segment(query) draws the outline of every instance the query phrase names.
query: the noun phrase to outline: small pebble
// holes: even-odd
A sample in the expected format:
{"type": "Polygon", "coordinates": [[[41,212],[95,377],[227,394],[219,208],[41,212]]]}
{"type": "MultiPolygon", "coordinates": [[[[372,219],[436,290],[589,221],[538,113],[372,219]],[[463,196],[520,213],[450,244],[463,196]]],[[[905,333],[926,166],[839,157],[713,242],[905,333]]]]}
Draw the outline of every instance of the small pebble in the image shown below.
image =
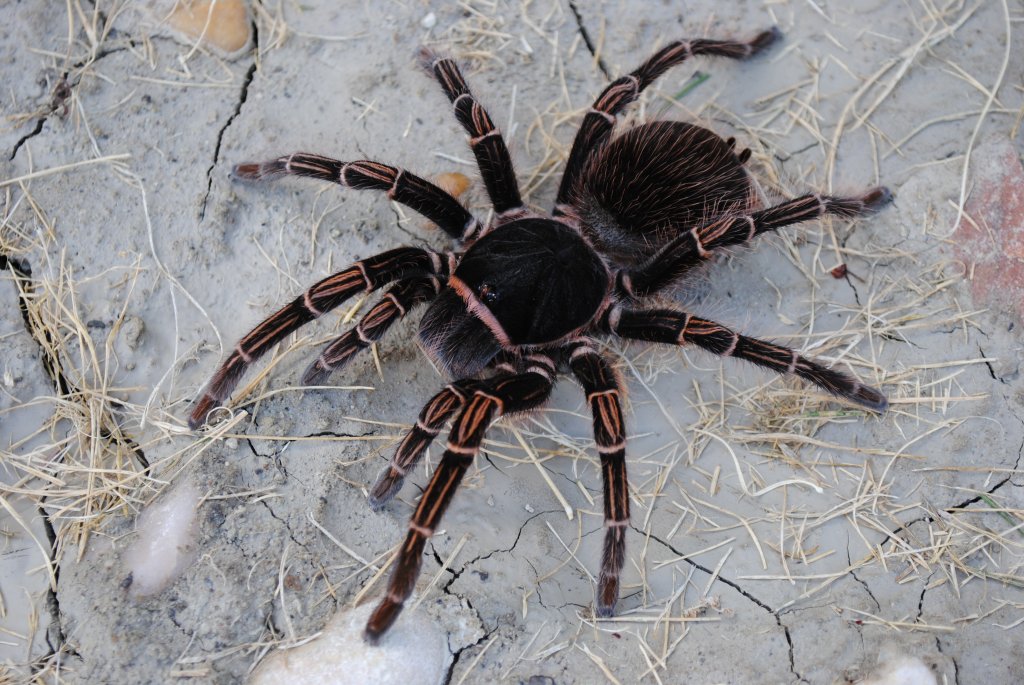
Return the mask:
{"type": "Polygon", "coordinates": [[[367,619],[375,604],[367,603],[357,608],[340,611],[320,632],[316,639],[292,649],[278,649],[264,660],[248,682],[254,685],[338,685],[342,683],[373,683],[377,685],[405,685],[412,682],[430,685],[443,682],[451,659],[445,630],[424,613],[407,609],[396,624],[381,639],[379,645],[371,646],[362,637],[367,619]]]}
{"type": "Polygon", "coordinates": [[[125,343],[132,351],[138,348],[141,337],[146,329],[143,320],[136,316],[129,315],[125,317],[121,330],[125,343]]]}
{"type": "Polygon", "coordinates": [[[435,179],[437,185],[454,197],[459,198],[468,188],[470,184],[469,178],[463,174],[458,172],[447,172],[436,175],[435,179]]]}
{"type": "Polygon", "coordinates": [[[184,482],[149,505],[137,517],[135,528],[137,535],[122,555],[122,560],[132,578],[131,591],[134,597],[139,598],[155,594],[171,582],[192,563],[194,557],[196,533],[196,513],[200,505],[200,492],[188,482],[184,482]]]}
{"type": "Polygon", "coordinates": [[[168,25],[192,42],[200,38],[203,43],[230,55],[239,52],[249,44],[251,36],[251,25],[245,3],[241,0],[192,0],[177,3],[167,20],[168,25]]]}
{"type": "Polygon", "coordinates": [[[532,514],[535,510],[534,509],[531,505],[527,504],[525,506],[524,504],[524,509],[528,512],[532,514]]]}
{"type": "Polygon", "coordinates": [[[421,26],[426,29],[431,29],[436,25],[437,19],[435,13],[429,12],[421,21],[421,26]]]}

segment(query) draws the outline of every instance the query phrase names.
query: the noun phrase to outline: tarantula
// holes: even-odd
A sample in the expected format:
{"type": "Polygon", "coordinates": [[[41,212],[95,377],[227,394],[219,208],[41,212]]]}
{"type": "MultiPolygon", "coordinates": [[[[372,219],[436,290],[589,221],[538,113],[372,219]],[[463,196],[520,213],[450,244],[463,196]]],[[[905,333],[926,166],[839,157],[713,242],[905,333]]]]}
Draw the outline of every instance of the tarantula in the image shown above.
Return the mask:
{"type": "Polygon", "coordinates": [[[751,154],[701,126],[673,121],[650,121],[613,136],[616,115],[667,69],[699,54],[745,59],[760,53],[781,37],[775,28],[746,41],[698,39],[671,42],[631,73],[609,84],[586,112],[571,148],[551,215],[538,213],[523,203],[507,146],[484,107],[475,99],[455,62],[423,48],[420,63],[438,81],[466,132],[495,215],[483,224],[443,189],[405,170],[368,160],[345,162],[305,153],[235,166],[235,177],[247,180],[290,174],[329,181],[351,188],[376,190],[424,215],[462,245],[460,251],[444,252],[404,246],[362,260],[314,285],[243,337],[193,405],[188,424],[195,430],[230,393],[246,370],[285,336],[356,295],[394,284],[355,326],[330,343],[302,376],[306,384],[318,384],[374,342],[417,304],[430,303],[418,330],[423,349],[454,380],[429,400],[371,490],[370,505],[378,511],[393,497],[445,423],[453,420],[446,448],[413,514],[384,597],[367,622],[365,637],[373,643],[395,622],[420,573],[424,549],[479,449],[487,427],[500,416],[539,408],[550,395],[558,371],[566,366],[582,387],[591,410],[604,487],[605,538],[595,609],[597,616],[611,616],[618,598],[629,513],[624,422],[620,406],[621,384],[593,337],[607,335],[674,345],[693,344],[713,354],[742,359],[782,374],[793,374],[837,396],[881,414],[888,400],[877,390],[787,348],[752,338],[672,306],[644,307],[643,300],[662,293],[720,248],[743,244],[764,233],[829,214],[848,218],[876,209],[891,198],[881,186],[854,198],[809,194],[759,210],[744,164],[751,154]]]}

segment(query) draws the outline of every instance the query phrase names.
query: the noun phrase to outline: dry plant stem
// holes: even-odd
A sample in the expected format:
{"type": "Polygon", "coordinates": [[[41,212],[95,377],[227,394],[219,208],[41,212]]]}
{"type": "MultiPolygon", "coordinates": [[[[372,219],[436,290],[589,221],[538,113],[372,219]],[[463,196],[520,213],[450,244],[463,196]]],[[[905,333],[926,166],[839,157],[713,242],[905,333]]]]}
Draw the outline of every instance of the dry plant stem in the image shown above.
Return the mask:
{"type": "Polygon", "coordinates": [[[111,162],[112,163],[122,162],[131,158],[131,154],[115,154],[64,165],[57,167],[33,172],[16,177],[0,180],[0,188],[10,185],[18,184],[22,184],[27,181],[55,174],[63,173],[72,169],[111,162]]]}

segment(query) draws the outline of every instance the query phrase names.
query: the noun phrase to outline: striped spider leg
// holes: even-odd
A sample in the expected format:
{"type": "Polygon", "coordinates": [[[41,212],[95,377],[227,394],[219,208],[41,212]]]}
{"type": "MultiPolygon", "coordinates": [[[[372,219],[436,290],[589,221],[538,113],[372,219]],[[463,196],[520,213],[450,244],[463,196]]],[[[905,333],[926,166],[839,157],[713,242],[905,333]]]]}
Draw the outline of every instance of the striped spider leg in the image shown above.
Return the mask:
{"type": "MultiPolygon", "coordinates": [[[[452,59],[439,56],[424,47],[420,54],[420,63],[437,81],[453,106],[454,114],[469,136],[469,142],[497,217],[497,226],[526,214],[526,209],[521,197],[508,148],[500,132],[494,125],[487,111],[472,94],[458,66],[452,59]]],[[[467,234],[464,240],[479,236],[467,234]]]]}
{"type": "MultiPolygon", "coordinates": [[[[380,511],[399,491],[407,474],[418,464],[424,453],[444,426],[464,405],[473,392],[481,387],[481,380],[461,379],[448,384],[428,401],[421,411],[416,422],[400,443],[388,465],[382,472],[371,489],[368,502],[374,511],[380,511]]],[[[517,373],[519,358],[512,354],[502,352],[492,362],[491,367],[505,376],[517,373]]],[[[535,361],[542,364],[546,363],[547,356],[537,355],[535,361]]]]}
{"type": "Polygon", "coordinates": [[[868,190],[863,196],[846,198],[808,194],[762,210],[745,213],[731,213],[682,233],[662,247],[638,267],[620,270],[616,278],[616,287],[623,298],[640,298],[652,295],[677,281],[691,269],[710,257],[715,249],[743,244],[763,234],[789,225],[830,215],[849,218],[876,211],[893,199],[890,191],[883,186],[868,190]]]}
{"type": "Polygon", "coordinates": [[[188,425],[194,430],[204,423],[211,411],[228,397],[248,368],[270,349],[292,332],[340,305],[355,294],[374,291],[392,282],[418,276],[446,278],[457,257],[453,253],[442,254],[421,248],[405,247],[387,251],[357,262],[345,269],[320,281],[258,325],[238,342],[232,352],[219,368],[200,396],[193,404],[188,425]]]}
{"type": "Polygon", "coordinates": [[[666,308],[646,309],[642,310],[616,306],[610,309],[604,321],[607,331],[620,337],[676,345],[692,344],[715,355],[742,359],[781,374],[792,374],[829,392],[878,413],[886,411],[888,402],[884,395],[875,388],[866,385],[849,375],[826,367],[801,355],[795,350],[737,333],[715,322],[697,317],[681,310],[666,308]]]}
{"type": "Polygon", "coordinates": [[[431,398],[423,408],[414,426],[405,436],[387,466],[379,476],[370,490],[369,503],[373,511],[380,511],[400,491],[406,476],[418,463],[429,446],[448,420],[465,406],[466,401],[480,385],[480,381],[470,380],[457,380],[447,385],[438,393],[431,398]]]}
{"type": "Polygon", "coordinates": [[[293,175],[333,182],[352,189],[384,191],[391,200],[404,204],[436,224],[450,236],[459,240],[480,230],[476,218],[453,197],[436,185],[403,169],[368,160],[360,160],[347,162],[309,153],[298,152],[261,163],[248,162],[236,165],[233,170],[234,177],[243,180],[258,180],[287,175],[293,175]]]}
{"type": "Polygon", "coordinates": [[[331,341],[323,350],[321,354],[307,369],[301,379],[306,386],[323,384],[331,373],[344,367],[356,354],[379,340],[391,326],[406,315],[416,305],[432,300],[441,290],[441,281],[436,275],[403,280],[391,288],[362,318],[357,325],[331,341]]]}
{"type": "Polygon", "coordinates": [[[670,68],[681,63],[690,57],[699,55],[720,56],[736,59],[747,59],[765,50],[781,37],[779,29],[774,27],[760,33],[749,41],[698,39],[674,41],[657,52],[634,71],[613,81],[596,99],[582,121],[575,137],[558,190],[554,214],[572,213],[570,206],[575,185],[583,173],[588,157],[605,143],[611,135],[618,113],[639,97],[640,93],[670,68]]]}
{"type": "Polygon", "coordinates": [[[434,533],[458,486],[478,452],[485,433],[492,421],[503,415],[527,411],[543,404],[549,396],[554,382],[555,362],[545,355],[530,355],[521,373],[500,372],[496,377],[472,386],[463,385],[459,393],[465,393],[461,408],[453,424],[445,451],[411,518],[406,539],[399,550],[388,585],[387,593],[370,616],[365,631],[365,638],[375,644],[395,621],[413,590],[421,569],[423,553],[426,542],[434,533]]]}
{"type": "MultiPolygon", "coordinates": [[[[874,211],[890,201],[892,196],[886,188],[879,187],[853,198],[807,195],[755,212],[725,216],[685,232],[666,244],[638,267],[620,270],[616,276],[616,287],[621,298],[627,302],[653,295],[676,282],[687,272],[712,254],[715,249],[747,242],[759,235],[785,226],[831,214],[842,217],[850,217],[874,211]]],[[[717,323],[674,309],[637,310],[626,307],[609,309],[605,319],[607,330],[622,337],[672,344],[693,344],[714,354],[739,358],[782,374],[793,374],[829,392],[877,412],[884,412],[889,404],[882,393],[844,373],[830,369],[789,349],[736,333],[717,323]]]]}
{"type": "Polygon", "coordinates": [[[604,525],[606,530],[594,613],[600,617],[612,617],[619,595],[620,575],[625,561],[625,538],[630,516],[628,484],[625,456],[625,429],[620,403],[621,383],[607,361],[591,346],[590,341],[580,340],[567,348],[572,372],[582,386],[592,413],[596,447],[600,457],[604,494],[604,525]]]}

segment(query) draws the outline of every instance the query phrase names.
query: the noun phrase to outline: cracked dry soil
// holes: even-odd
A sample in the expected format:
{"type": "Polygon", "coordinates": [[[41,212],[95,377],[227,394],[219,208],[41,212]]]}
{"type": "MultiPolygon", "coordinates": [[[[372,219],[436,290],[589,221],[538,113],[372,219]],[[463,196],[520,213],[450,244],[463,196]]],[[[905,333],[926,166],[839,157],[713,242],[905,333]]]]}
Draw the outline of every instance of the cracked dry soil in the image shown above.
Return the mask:
{"type": "MultiPolygon", "coordinates": [[[[327,316],[279,354],[249,393],[245,412],[213,438],[184,428],[185,407],[229,346],[278,304],[340,265],[399,244],[445,245],[435,229],[381,198],[296,182],[236,186],[227,175],[233,163],[298,150],[392,162],[424,174],[476,172],[443,98],[413,64],[417,45],[434,44],[462,58],[475,91],[504,130],[531,204],[547,208],[578,116],[609,79],[632,68],[658,45],[682,36],[741,35],[777,23],[787,38],[771,55],[744,65],[697,59],[670,72],[627,116],[697,119],[754,150],[754,171],[769,198],[813,188],[846,192],[883,182],[895,191],[895,205],[866,221],[797,227],[714,262],[677,302],[746,331],[843,362],[893,398],[891,413],[877,420],[738,364],[639,346],[616,348],[628,386],[633,521],[620,621],[594,623],[589,616],[600,545],[600,479],[590,447],[589,419],[572,382],[561,382],[547,411],[498,427],[424,559],[422,608],[449,632],[450,682],[659,682],[845,683],[866,675],[887,648],[922,657],[942,683],[1021,683],[1022,611],[1022,325],[1015,304],[974,286],[971,260],[957,245],[1012,246],[1024,213],[972,195],[976,180],[1019,178],[1024,67],[1019,6],[997,2],[943,7],[779,1],[652,3],[575,0],[360,3],[251,4],[254,48],[231,61],[181,43],[128,6],[77,0],[68,4],[13,2],[0,6],[0,52],[10,66],[0,143],[5,210],[0,236],[2,379],[0,422],[5,515],[3,676],[15,682],[240,682],[273,646],[314,634],[337,611],[360,599],[399,540],[424,478],[422,470],[383,514],[369,511],[364,491],[421,405],[442,382],[415,346],[415,316],[397,326],[376,352],[354,362],[330,390],[300,391],[297,378],[319,346],[346,325],[327,316]],[[193,566],[155,596],[133,600],[121,558],[140,508],[181,479],[203,491],[193,566]],[[570,520],[512,431],[520,430],[575,515],[570,520]]],[[[1015,269],[1020,256],[992,248],[983,259],[1015,269]]],[[[482,217],[485,197],[477,182],[463,199],[482,217]]]]}

